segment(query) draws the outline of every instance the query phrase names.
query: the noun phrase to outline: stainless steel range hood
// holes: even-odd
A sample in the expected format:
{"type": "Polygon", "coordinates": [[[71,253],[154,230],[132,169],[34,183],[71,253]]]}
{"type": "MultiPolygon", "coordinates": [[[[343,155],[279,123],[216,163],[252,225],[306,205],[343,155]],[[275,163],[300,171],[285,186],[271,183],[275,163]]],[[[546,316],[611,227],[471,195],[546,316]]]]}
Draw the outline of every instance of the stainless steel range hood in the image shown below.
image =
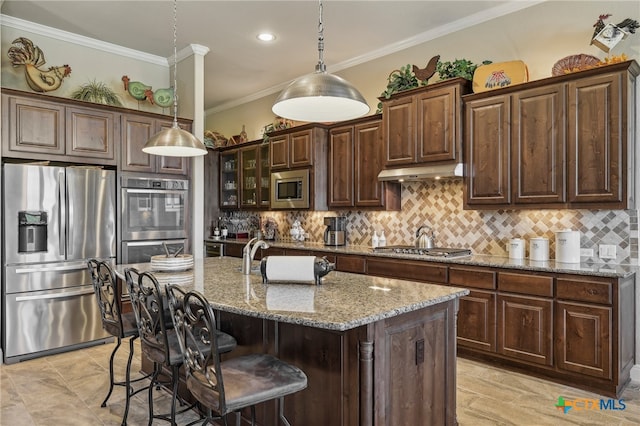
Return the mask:
{"type": "Polygon", "coordinates": [[[464,168],[462,163],[453,163],[455,164],[438,165],[420,166],[404,168],[382,170],[378,176],[378,181],[413,181],[429,179],[437,179],[445,177],[463,176],[463,172],[464,168]]]}

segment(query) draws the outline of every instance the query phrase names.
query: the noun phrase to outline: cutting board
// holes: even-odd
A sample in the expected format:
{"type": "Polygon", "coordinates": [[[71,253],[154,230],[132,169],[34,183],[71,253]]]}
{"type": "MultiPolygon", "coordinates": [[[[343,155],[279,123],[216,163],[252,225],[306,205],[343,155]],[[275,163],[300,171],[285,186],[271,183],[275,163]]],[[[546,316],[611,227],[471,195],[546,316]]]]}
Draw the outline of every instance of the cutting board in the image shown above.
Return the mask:
{"type": "Polygon", "coordinates": [[[473,92],[477,93],[501,88],[529,81],[528,69],[526,65],[523,61],[517,60],[513,61],[501,62],[478,66],[474,73],[472,84],[473,84],[473,92]]]}

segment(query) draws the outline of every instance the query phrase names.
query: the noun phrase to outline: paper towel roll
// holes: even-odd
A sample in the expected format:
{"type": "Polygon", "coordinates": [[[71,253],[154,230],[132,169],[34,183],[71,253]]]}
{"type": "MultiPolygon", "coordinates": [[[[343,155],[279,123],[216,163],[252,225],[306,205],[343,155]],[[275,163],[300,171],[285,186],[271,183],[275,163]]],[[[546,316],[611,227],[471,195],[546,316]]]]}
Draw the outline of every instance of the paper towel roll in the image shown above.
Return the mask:
{"type": "Polygon", "coordinates": [[[568,229],[556,232],[556,262],[569,263],[580,263],[580,232],[568,229]]]}
{"type": "Polygon", "coordinates": [[[315,281],[314,267],[315,263],[315,256],[269,256],[266,260],[266,268],[265,273],[268,281],[279,281],[304,282],[315,281]]]}

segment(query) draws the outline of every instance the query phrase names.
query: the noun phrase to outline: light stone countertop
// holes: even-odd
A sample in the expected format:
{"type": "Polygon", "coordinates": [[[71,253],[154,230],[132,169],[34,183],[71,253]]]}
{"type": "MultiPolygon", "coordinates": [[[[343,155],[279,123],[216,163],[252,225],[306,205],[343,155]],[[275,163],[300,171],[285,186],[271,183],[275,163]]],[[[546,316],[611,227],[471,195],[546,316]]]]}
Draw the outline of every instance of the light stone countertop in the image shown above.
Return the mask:
{"type": "MultiPolygon", "coordinates": [[[[528,271],[535,271],[555,273],[564,273],[595,276],[624,278],[640,271],[639,265],[587,262],[589,263],[562,263],[551,260],[544,262],[526,259],[522,260],[516,260],[506,257],[475,254],[470,256],[449,258],[434,256],[403,254],[384,252],[374,252],[372,248],[367,246],[343,246],[333,247],[313,242],[296,243],[277,241],[267,241],[271,246],[285,248],[311,250],[336,254],[342,254],[361,255],[433,262],[471,266],[492,267],[528,271]]],[[[248,240],[237,239],[221,240],[208,239],[205,241],[225,242],[245,245],[248,240]]]]}
{"type": "MultiPolygon", "coordinates": [[[[156,271],[155,275],[160,283],[178,282],[186,289],[194,288],[204,294],[215,309],[260,318],[332,330],[343,331],[464,296],[469,293],[468,289],[333,271],[323,278],[323,283],[318,286],[312,283],[284,284],[263,284],[261,276],[257,273],[243,275],[240,271],[242,259],[227,257],[214,257],[195,261],[194,269],[188,271],[168,273],[156,271]]],[[[123,279],[125,268],[132,266],[141,271],[150,270],[150,263],[116,265],[116,274],[123,279]]],[[[254,260],[254,267],[260,263],[254,260]]]]}

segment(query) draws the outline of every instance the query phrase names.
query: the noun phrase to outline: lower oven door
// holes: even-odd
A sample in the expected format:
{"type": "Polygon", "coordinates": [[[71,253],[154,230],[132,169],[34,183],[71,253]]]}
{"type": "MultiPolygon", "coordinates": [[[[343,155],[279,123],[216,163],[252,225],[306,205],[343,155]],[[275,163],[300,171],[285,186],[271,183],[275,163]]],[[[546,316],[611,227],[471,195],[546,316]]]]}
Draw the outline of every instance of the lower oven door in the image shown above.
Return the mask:
{"type": "Polygon", "coordinates": [[[44,351],[51,351],[64,347],[84,344],[96,340],[111,337],[102,328],[100,313],[92,284],[53,290],[37,291],[5,294],[4,355],[5,361],[9,363],[32,357],[44,351]]]}
{"type": "Polygon", "coordinates": [[[138,241],[122,241],[121,259],[119,263],[125,264],[150,262],[152,256],[165,254],[163,243],[165,243],[170,253],[174,253],[182,247],[182,253],[188,253],[189,249],[187,239],[174,239],[172,240],[160,240],[138,241]]]}

